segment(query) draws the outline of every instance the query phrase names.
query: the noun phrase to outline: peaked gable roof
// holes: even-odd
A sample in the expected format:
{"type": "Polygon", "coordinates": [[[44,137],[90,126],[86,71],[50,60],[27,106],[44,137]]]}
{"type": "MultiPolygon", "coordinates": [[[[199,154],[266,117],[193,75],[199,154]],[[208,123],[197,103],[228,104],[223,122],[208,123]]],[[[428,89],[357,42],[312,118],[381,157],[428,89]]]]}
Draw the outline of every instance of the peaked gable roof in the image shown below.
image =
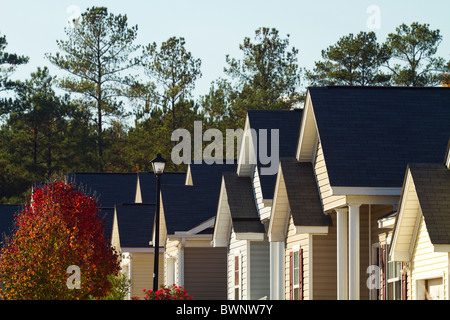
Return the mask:
{"type": "Polygon", "coordinates": [[[441,164],[411,164],[409,167],[414,183],[421,210],[426,224],[430,239],[433,244],[450,244],[450,170],[441,164]]]}
{"type": "Polygon", "coordinates": [[[150,248],[150,242],[152,239],[152,233],[155,211],[155,205],[143,204],[122,204],[116,206],[116,215],[120,241],[120,248],[150,248]]]}
{"type": "Polygon", "coordinates": [[[189,167],[193,185],[167,185],[161,186],[161,193],[162,203],[167,231],[167,235],[175,232],[187,231],[216,216],[221,181],[223,172],[236,172],[236,163],[230,164],[208,164],[204,162],[200,164],[190,164],[189,167]]]}
{"type": "MultiPolygon", "coordinates": [[[[142,200],[143,203],[156,203],[156,175],[152,172],[139,172],[138,174],[139,184],[142,200]]],[[[165,172],[161,178],[161,186],[170,185],[184,185],[186,177],[186,172],[165,172]]]]}
{"type": "Polygon", "coordinates": [[[224,190],[227,194],[229,209],[233,228],[236,233],[265,233],[264,227],[259,217],[255,202],[254,197],[251,179],[250,177],[240,177],[235,173],[224,173],[223,176],[224,190]]]}
{"type": "Polygon", "coordinates": [[[106,172],[102,173],[86,172],[76,172],[67,174],[68,180],[85,189],[86,192],[96,195],[99,206],[112,208],[115,204],[128,203],[134,202],[135,198],[137,178],[137,173],[110,173],[106,172]]]}
{"type": "Polygon", "coordinates": [[[311,163],[307,162],[297,162],[295,158],[284,158],[280,159],[280,165],[282,169],[288,199],[293,220],[295,226],[330,226],[332,225],[330,216],[324,214],[317,184],[314,173],[314,170],[311,163]]]}
{"type": "Polygon", "coordinates": [[[311,99],[331,186],[360,187],[386,187],[401,188],[405,168],[408,163],[440,163],[450,135],[450,88],[382,87],[337,87],[312,87],[307,90],[311,99]]]}
{"type": "Polygon", "coordinates": [[[265,199],[272,199],[276,178],[276,174],[270,175],[265,175],[261,174],[261,168],[268,167],[272,164],[262,164],[259,154],[260,130],[267,129],[267,147],[266,149],[267,155],[270,155],[273,145],[272,147],[270,129],[279,129],[278,154],[279,157],[293,157],[295,155],[303,110],[301,109],[295,109],[293,110],[248,110],[247,114],[250,128],[254,129],[258,140],[257,149],[257,166],[264,200],[265,199]]]}

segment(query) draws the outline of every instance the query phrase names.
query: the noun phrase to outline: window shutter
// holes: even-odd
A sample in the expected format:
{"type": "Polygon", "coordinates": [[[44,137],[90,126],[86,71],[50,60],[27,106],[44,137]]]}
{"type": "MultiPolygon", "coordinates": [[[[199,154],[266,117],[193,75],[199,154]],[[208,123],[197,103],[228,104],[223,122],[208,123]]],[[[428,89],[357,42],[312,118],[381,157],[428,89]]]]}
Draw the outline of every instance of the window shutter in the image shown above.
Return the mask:
{"type": "Polygon", "coordinates": [[[290,255],[290,268],[289,266],[290,274],[290,279],[289,283],[290,291],[290,300],[293,300],[293,266],[294,268],[293,261],[293,253],[291,250],[290,255]]]}
{"type": "MultiPolygon", "coordinates": [[[[402,296],[402,300],[407,300],[407,275],[406,273],[402,273],[401,278],[402,296]]],[[[402,270],[405,266],[405,264],[403,261],[402,264],[402,270]]]]}
{"type": "Polygon", "coordinates": [[[386,287],[386,274],[387,270],[386,265],[386,246],[384,243],[381,247],[382,265],[381,263],[382,277],[382,289],[381,300],[387,300],[386,297],[387,288],[386,287]]]}
{"type": "Polygon", "coordinates": [[[299,249],[299,300],[303,300],[303,249],[299,249]]]}

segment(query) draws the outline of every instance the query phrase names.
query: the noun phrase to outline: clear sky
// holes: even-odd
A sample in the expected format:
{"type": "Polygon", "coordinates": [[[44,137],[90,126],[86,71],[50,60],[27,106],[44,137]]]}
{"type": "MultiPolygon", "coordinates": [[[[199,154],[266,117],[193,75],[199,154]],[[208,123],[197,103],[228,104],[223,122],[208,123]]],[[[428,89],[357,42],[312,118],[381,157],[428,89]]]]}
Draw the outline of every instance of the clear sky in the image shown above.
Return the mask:
{"type": "Polygon", "coordinates": [[[224,75],[225,58],[226,54],[236,58],[241,58],[239,47],[245,36],[254,37],[254,31],[260,27],[276,27],[283,38],[290,33],[290,44],[299,50],[299,65],[303,68],[311,69],[315,61],[320,60],[320,51],[333,44],[342,36],[363,31],[375,31],[379,42],[383,42],[389,32],[394,32],[396,27],[403,23],[410,24],[415,21],[422,23],[429,23],[431,28],[440,30],[443,38],[438,55],[450,61],[450,0],[444,0],[343,0],[339,1],[323,0],[271,0],[173,0],[169,1],[117,0],[104,1],[96,0],[3,0],[0,5],[0,34],[6,35],[8,43],[7,51],[30,56],[29,64],[18,69],[14,77],[24,79],[39,66],[48,66],[53,74],[60,74],[58,70],[49,63],[43,55],[48,52],[57,52],[56,39],[66,39],[64,28],[71,17],[91,6],[107,6],[110,12],[117,14],[127,14],[130,25],[139,25],[137,43],[144,45],[153,42],[161,43],[172,36],[183,36],[186,40],[186,45],[194,57],[202,60],[202,77],[196,84],[195,99],[200,94],[206,94],[212,81],[224,75]]]}

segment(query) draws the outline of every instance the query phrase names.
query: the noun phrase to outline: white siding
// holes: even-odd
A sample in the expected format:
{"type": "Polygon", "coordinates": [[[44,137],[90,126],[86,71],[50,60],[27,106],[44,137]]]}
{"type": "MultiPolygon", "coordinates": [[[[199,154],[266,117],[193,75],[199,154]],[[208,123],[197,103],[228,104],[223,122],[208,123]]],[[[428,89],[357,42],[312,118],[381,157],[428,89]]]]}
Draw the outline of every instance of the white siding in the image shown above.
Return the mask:
{"type": "Polygon", "coordinates": [[[247,258],[248,256],[247,251],[248,245],[246,240],[236,240],[234,231],[231,233],[230,242],[228,247],[227,270],[227,295],[229,300],[234,300],[234,261],[235,253],[239,251],[239,255],[241,263],[240,281],[241,299],[243,300],[247,299],[247,258]]]}
{"type": "Polygon", "coordinates": [[[443,277],[444,283],[444,296],[448,298],[448,253],[434,252],[423,217],[421,217],[418,231],[411,261],[411,278],[408,284],[412,292],[408,292],[408,299],[417,299],[418,288],[417,287],[417,281],[425,279],[430,279],[443,277]]]}

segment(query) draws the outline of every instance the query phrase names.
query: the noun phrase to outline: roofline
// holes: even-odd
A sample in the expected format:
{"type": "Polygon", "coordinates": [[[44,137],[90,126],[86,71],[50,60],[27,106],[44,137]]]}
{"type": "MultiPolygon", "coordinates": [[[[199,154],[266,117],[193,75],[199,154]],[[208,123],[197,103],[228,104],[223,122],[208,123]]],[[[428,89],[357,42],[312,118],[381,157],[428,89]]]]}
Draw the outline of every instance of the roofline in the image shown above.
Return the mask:
{"type": "Polygon", "coordinates": [[[330,186],[331,195],[353,195],[376,196],[400,196],[402,192],[402,188],[398,187],[357,187],[335,186],[330,186]]]}
{"type": "MultiPolygon", "coordinates": [[[[140,253],[154,253],[155,248],[153,247],[121,247],[121,252],[140,253]]],[[[160,245],[159,252],[159,253],[163,253],[165,252],[165,248],[161,246],[160,245]]]]}

